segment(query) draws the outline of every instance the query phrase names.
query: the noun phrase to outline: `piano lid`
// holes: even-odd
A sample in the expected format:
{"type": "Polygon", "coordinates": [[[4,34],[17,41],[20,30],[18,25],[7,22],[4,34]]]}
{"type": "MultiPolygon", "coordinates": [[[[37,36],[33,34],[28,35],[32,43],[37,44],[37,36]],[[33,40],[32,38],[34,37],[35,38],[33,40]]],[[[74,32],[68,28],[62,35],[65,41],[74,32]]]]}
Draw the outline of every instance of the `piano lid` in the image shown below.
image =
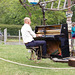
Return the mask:
{"type": "Polygon", "coordinates": [[[36,34],[49,35],[60,35],[61,34],[61,30],[62,24],[58,25],[46,25],[36,26],[35,28],[35,32],[36,34]]]}

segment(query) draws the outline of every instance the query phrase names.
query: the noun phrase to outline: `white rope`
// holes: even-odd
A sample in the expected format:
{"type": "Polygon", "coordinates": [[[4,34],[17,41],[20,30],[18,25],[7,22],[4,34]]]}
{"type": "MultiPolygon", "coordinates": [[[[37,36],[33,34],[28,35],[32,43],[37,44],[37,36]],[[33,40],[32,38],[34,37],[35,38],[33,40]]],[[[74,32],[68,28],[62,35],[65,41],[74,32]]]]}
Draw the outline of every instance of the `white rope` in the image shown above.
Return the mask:
{"type": "Polygon", "coordinates": [[[45,69],[58,70],[66,70],[75,69],[74,67],[70,68],[51,68],[45,67],[35,66],[24,64],[20,64],[22,63],[15,62],[1,58],[0,59],[1,60],[12,63],[17,65],[30,67],[34,68],[45,69]]]}

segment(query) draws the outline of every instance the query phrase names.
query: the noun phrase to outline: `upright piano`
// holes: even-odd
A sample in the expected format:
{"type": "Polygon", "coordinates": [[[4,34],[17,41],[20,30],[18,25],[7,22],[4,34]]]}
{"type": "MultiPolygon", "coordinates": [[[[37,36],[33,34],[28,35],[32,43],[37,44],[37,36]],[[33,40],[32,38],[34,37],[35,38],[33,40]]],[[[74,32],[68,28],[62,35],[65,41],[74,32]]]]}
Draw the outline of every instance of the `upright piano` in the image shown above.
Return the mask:
{"type": "Polygon", "coordinates": [[[47,44],[47,54],[49,54],[53,57],[56,57],[61,56],[62,58],[67,57],[71,56],[70,55],[69,48],[68,33],[68,29],[67,24],[62,24],[58,25],[46,25],[36,26],[35,28],[35,32],[36,34],[40,34],[43,36],[34,38],[36,40],[45,40],[47,44]]]}

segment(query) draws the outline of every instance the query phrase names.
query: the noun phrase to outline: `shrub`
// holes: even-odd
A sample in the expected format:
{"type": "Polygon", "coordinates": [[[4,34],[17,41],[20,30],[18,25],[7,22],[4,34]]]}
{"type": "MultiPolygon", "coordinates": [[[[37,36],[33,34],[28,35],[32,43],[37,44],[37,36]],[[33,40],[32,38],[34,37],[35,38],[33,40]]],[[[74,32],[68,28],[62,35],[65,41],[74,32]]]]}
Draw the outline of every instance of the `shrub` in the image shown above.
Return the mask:
{"type": "Polygon", "coordinates": [[[11,35],[18,35],[19,33],[20,28],[21,30],[22,25],[12,25],[0,24],[1,31],[4,32],[4,29],[7,28],[7,33],[9,33],[11,35]]]}

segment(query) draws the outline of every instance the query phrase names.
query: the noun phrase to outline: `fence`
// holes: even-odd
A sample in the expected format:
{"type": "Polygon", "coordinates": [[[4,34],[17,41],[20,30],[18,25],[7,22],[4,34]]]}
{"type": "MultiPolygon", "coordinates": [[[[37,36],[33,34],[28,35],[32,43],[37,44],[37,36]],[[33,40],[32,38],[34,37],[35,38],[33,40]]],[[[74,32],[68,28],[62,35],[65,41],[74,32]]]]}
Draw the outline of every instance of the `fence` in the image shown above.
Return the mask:
{"type": "MultiPolygon", "coordinates": [[[[4,30],[4,35],[0,37],[2,37],[1,41],[2,40],[4,43],[4,44],[17,45],[23,45],[22,36],[21,35],[21,31],[19,29],[19,35],[18,36],[14,36],[13,34],[13,36],[9,35],[8,36],[7,29],[6,27],[4,30]]],[[[0,41],[0,43],[1,43],[1,42],[0,41]]]]}

